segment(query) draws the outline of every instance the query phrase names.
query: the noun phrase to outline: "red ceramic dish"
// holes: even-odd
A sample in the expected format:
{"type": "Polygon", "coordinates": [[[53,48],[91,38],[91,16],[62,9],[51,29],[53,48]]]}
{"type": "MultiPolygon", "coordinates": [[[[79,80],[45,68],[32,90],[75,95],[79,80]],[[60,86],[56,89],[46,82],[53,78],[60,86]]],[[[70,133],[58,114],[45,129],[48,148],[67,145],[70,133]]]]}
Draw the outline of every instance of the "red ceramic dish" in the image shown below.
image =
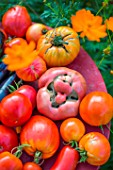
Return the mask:
{"type": "MultiPolygon", "coordinates": [[[[86,80],[88,86],[87,93],[91,92],[92,91],[98,90],[99,91],[103,91],[107,92],[107,90],[103,79],[101,74],[96,65],[89,55],[81,48],[80,52],[76,59],[70,64],[67,67],[78,71],[83,75],[86,80]]],[[[55,155],[47,160],[45,160],[42,166],[43,170],[49,170],[52,165],[53,165],[58,154],[63,145],[61,139],[61,144],[59,148],[59,149],[55,155]]],[[[87,163],[80,163],[79,165],[78,163],[76,170],[98,170],[99,168],[100,167],[90,165],[87,163]]],[[[86,132],[95,131],[102,132],[99,127],[95,127],[85,124],[86,128],[86,132]]],[[[34,159],[31,157],[30,157],[24,153],[21,158],[23,162],[29,161],[34,159]]],[[[108,129],[104,125],[104,134],[108,139],[110,134],[110,133],[108,129]]],[[[60,120],[59,122],[57,122],[58,127],[60,126],[61,122],[60,120]]],[[[110,127],[110,122],[109,125],[110,127]]]]}

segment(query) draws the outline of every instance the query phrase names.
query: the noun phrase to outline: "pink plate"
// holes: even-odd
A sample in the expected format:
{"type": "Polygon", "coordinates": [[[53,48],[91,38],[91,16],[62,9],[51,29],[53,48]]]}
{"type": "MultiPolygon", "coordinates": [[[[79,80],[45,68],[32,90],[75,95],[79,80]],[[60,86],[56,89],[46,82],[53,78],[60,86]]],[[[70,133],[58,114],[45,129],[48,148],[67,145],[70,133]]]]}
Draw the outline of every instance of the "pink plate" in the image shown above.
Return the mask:
{"type": "MultiPolygon", "coordinates": [[[[91,92],[92,91],[103,91],[107,92],[107,90],[103,79],[100,72],[97,67],[96,65],[89,55],[81,48],[80,52],[76,59],[70,64],[66,67],[76,70],[82,74],[86,80],[88,86],[87,93],[91,92]]],[[[57,156],[63,145],[62,143],[62,139],[61,138],[61,143],[59,149],[54,156],[44,161],[43,165],[42,166],[43,170],[50,170],[51,167],[54,163],[57,156]]],[[[76,170],[98,170],[99,168],[100,167],[90,165],[87,163],[79,163],[77,166],[76,170]]],[[[95,127],[88,125],[85,123],[86,128],[86,132],[95,131],[102,132],[99,127],[95,127]]],[[[27,154],[23,153],[22,157],[21,158],[23,162],[29,161],[33,160],[33,158],[28,156],[27,154]]],[[[109,138],[110,133],[107,127],[105,125],[104,128],[104,132],[103,132],[106,137],[109,138]]],[[[56,123],[58,127],[58,129],[62,121],[59,121],[56,123]]],[[[110,127],[110,122],[109,125],[110,127]]],[[[78,116],[79,118],[79,115],[78,116]]]]}

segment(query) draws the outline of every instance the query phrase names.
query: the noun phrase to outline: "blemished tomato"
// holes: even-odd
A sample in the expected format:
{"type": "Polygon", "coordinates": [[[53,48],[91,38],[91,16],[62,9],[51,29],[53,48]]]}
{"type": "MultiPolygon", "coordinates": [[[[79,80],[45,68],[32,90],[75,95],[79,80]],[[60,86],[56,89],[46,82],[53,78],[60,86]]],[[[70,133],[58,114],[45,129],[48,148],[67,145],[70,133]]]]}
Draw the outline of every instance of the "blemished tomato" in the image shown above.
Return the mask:
{"type": "Polygon", "coordinates": [[[25,81],[29,81],[29,82],[37,80],[43,73],[47,70],[46,63],[41,57],[37,57],[28,67],[23,68],[16,71],[17,76],[21,79],[25,81]]]}
{"type": "Polygon", "coordinates": [[[64,146],[61,150],[54,164],[50,169],[51,170],[75,170],[79,159],[79,154],[75,149],[68,145],[66,146],[64,146]]]}
{"type": "Polygon", "coordinates": [[[13,38],[5,42],[5,47],[10,47],[10,48],[14,45],[16,44],[21,45],[21,44],[26,45],[27,43],[27,41],[25,39],[21,38],[13,38]]]}
{"type": "Polygon", "coordinates": [[[4,97],[1,102],[0,111],[1,122],[5,125],[11,127],[15,127],[23,125],[31,116],[32,114],[32,105],[30,101],[25,95],[20,93],[14,93],[16,92],[12,93],[4,97]]]}
{"type": "Polygon", "coordinates": [[[98,126],[105,125],[112,119],[113,115],[113,100],[111,95],[106,92],[98,91],[95,91],[91,92],[84,97],[80,104],[79,110],[81,118],[88,124],[94,126],[98,126]]]}
{"type": "Polygon", "coordinates": [[[40,37],[46,33],[48,33],[46,32],[50,29],[45,25],[40,23],[35,23],[30,26],[29,27],[26,32],[26,39],[29,43],[31,40],[35,41],[36,45],[40,37]]]}
{"type": "Polygon", "coordinates": [[[42,35],[38,41],[37,46],[38,51],[39,49],[39,54],[46,62],[49,67],[60,66],[65,66],[73,61],[77,56],[80,50],[80,44],[79,40],[78,35],[73,29],[67,26],[62,26],[58,27],[49,31],[44,35],[42,35]]]}
{"type": "Polygon", "coordinates": [[[42,170],[42,169],[39,165],[34,162],[26,162],[24,165],[22,170],[42,170]]]}
{"type": "Polygon", "coordinates": [[[75,141],[78,142],[85,133],[85,126],[82,121],[77,118],[67,118],[69,119],[65,119],[61,124],[60,128],[60,132],[61,136],[65,142],[75,141]]]}
{"type": "Polygon", "coordinates": [[[2,25],[7,34],[8,34],[12,36],[21,37],[25,36],[25,34],[28,28],[31,24],[32,23],[31,20],[30,16],[27,10],[24,6],[17,5],[7,10],[4,14],[2,18],[2,25]]]}
{"type": "Polygon", "coordinates": [[[86,134],[81,138],[81,140],[79,142],[79,149],[85,153],[87,153],[83,156],[86,156],[86,160],[89,164],[93,165],[98,166],[105,164],[108,160],[110,156],[111,149],[110,144],[107,138],[102,134],[98,132],[90,132],[86,134]]]}
{"type": "Polygon", "coordinates": [[[18,158],[14,155],[9,152],[4,152],[0,153],[0,170],[22,170],[23,166],[23,165],[20,159],[18,158]]]}
{"type": "Polygon", "coordinates": [[[23,85],[16,90],[16,92],[18,92],[25,95],[31,102],[32,104],[33,110],[35,108],[36,104],[36,96],[37,92],[36,92],[35,88],[32,87],[32,86],[25,84],[27,85],[23,85]]]}
{"type": "Polygon", "coordinates": [[[42,159],[46,159],[49,158],[54,155],[54,154],[57,150],[59,146],[59,133],[58,129],[56,125],[52,120],[40,115],[35,115],[34,117],[33,115],[23,127],[20,134],[20,140],[21,144],[28,144],[32,146],[28,147],[24,147],[24,149],[27,153],[28,154],[35,157],[36,158],[37,153],[39,154],[40,152],[40,156],[42,159]]]}
{"type": "Polygon", "coordinates": [[[17,133],[11,128],[8,127],[4,125],[0,125],[0,153],[5,151],[9,151],[9,152],[15,147],[19,145],[17,133]]]}

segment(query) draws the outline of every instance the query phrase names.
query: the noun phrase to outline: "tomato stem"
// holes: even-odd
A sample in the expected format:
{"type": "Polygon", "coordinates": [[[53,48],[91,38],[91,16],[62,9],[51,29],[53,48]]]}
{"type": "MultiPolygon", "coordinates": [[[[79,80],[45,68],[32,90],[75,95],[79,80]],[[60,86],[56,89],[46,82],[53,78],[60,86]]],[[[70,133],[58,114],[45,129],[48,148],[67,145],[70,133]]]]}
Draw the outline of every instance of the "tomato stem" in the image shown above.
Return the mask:
{"type": "Polygon", "coordinates": [[[55,36],[52,43],[54,46],[62,46],[64,44],[68,44],[68,42],[63,41],[62,37],[60,36],[55,36]]]}
{"type": "Polygon", "coordinates": [[[38,164],[40,160],[42,157],[42,153],[40,151],[36,151],[34,157],[34,162],[38,164]]]}

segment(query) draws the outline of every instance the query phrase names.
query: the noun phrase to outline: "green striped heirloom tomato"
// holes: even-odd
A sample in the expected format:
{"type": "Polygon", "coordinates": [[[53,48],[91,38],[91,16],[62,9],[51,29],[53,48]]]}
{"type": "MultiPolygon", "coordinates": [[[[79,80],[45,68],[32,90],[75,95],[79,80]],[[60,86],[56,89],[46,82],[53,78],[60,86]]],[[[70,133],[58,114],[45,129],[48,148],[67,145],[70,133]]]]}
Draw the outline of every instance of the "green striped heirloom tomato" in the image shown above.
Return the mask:
{"type": "Polygon", "coordinates": [[[78,108],[81,100],[85,94],[86,92],[86,82],[83,76],[78,72],[74,70],[64,67],[55,67],[48,69],[39,79],[38,83],[39,89],[37,93],[37,108],[40,113],[52,119],[53,120],[62,120],[69,117],[73,117],[77,115],[78,113],[78,108]]]}

